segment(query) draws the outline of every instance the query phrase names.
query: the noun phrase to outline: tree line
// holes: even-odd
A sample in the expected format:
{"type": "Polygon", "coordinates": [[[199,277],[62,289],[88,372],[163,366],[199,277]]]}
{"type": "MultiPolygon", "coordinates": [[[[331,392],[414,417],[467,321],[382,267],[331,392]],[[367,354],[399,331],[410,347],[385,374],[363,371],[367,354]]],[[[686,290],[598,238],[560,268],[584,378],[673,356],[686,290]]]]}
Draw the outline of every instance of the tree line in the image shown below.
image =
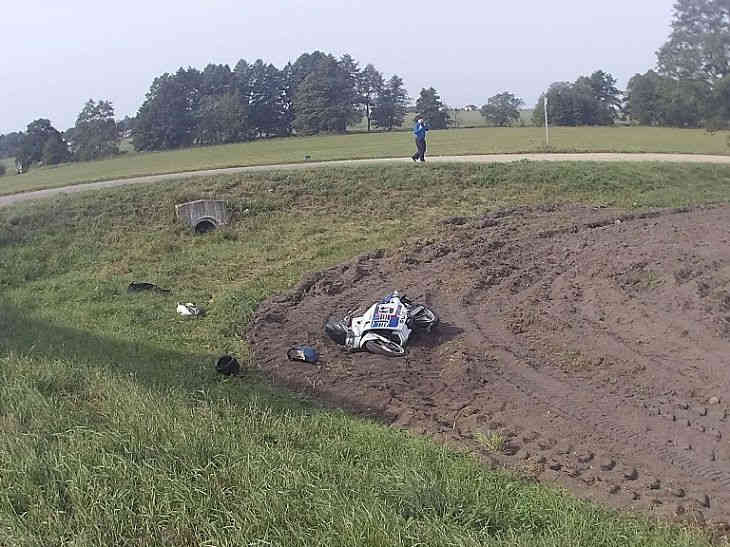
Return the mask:
{"type": "Polygon", "coordinates": [[[228,65],[209,64],[201,71],[194,68],[180,69],[174,74],[167,73],[155,79],[136,117],[133,132],[133,144],[137,150],[161,150],[193,145],[211,145],[295,134],[309,135],[324,132],[345,132],[347,127],[366,118],[368,129],[372,126],[388,130],[403,124],[409,99],[401,78],[395,74],[387,80],[371,63],[362,68],[349,54],[337,59],[332,55],[317,51],[301,56],[281,69],[260,59],[251,64],[241,59],[232,70],[228,65]]]}
{"type": "MultiPolygon", "coordinates": [[[[410,99],[398,74],[387,78],[370,63],[363,68],[349,54],[337,59],[331,54],[315,51],[301,56],[281,69],[260,59],[251,64],[241,59],[233,69],[224,64],[209,64],[202,70],[190,67],[156,77],[135,117],[115,123],[113,105],[109,100],[87,101],[74,126],[62,133],[53,127],[48,119],[38,119],[28,125],[26,131],[0,135],[0,157],[15,157],[19,165],[26,168],[37,163],[50,165],[68,161],[83,161],[118,155],[121,136],[130,136],[135,149],[139,151],[164,150],[194,145],[212,145],[297,134],[308,135],[324,132],[345,132],[347,127],[366,119],[368,132],[372,127],[388,131],[403,124],[410,99]]],[[[446,110],[434,88],[428,88],[419,100],[432,118],[434,127],[446,127],[446,110]]]]}
{"type": "Polygon", "coordinates": [[[548,99],[548,115],[550,122],[556,125],[610,125],[620,116],[631,122],[643,125],[717,129],[726,128],[730,125],[730,0],[678,0],[675,4],[670,36],[657,53],[657,69],[632,76],[624,93],[615,88],[615,78],[601,70],[588,77],[581,77],[573,83],[559,82],[552,84],[547,92],[540,97],[533,118],[536,124],[544,124],[544,99],[548,99]]]}
{"type": "Polygon", "coordinates": [[[15,157],[19,173],[36,164],[52,165],[72,161],[85,161],[118,154],[122,124],[115,121],[112,102],[101,100],[97,102],[90,99],[84,106],[77,118],[75,126],[62,133],[52,126],[50,120],[43,118],[35,120],[28,125],[25,132],[15,132],[0,136],[0,157],[15,157]]]}
{"type": "Polygon", "coordinates": [[[683,127],[697,127],[704,125],[710,129],[727,127],[730,120],[730,0],[677,0],[669,38],[657,53],[657,70],[635,75],[628,84],[626,109],[631,117],[645,125],[667,125],[683,127]]]}

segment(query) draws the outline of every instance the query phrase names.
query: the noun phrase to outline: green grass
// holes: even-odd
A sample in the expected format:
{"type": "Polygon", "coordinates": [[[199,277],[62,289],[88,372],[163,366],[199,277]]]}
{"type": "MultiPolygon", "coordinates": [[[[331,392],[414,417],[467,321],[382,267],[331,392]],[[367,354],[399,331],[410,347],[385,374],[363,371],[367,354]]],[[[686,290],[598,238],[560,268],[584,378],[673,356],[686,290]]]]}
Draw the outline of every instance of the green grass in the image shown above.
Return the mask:
{"type": "Polygon", "coordinates": [[[231,351],[247,364],[246,323],[260,300],[297,282],[301,276],[377,247],[389,247],[407,237],[438,235],[438,218],[521,204],[573,201],[625,207],[674,206],[730,200],[730,166],[646,164],[548,164],[525,162],[512,165],[451,165],[362,167],[222,176],[93,192],[0,210],[0,545],[274,545],[278,546],[463,545],[557,546],[572,545],[707,545],[699,533],[609,512],[507,474],[488,471],[471,457],[379,425],[320,408],[305,399],[272,388],[251,370],[235,380],[218,377],[212,368],[217,355],[231,351]],[[228,200],[236,223],[208,236],[196,236],[174,223],[173,205],[179,201],[210,197],[228,200]],[[186,321],[175,314],[175,301],[192,299],[209,310],[206,318],[186,321]],[[171,295],[125,293],[131,280],[151,281],[174,290],[171,295]],[[377,231],[367,229],[371,209],[381,206],[384,194],[390,203],[377,231]]]}
{"type": "MultiPolygon", "coordinates": [[[[410,133],[405,132],[357,134],[275,139],[246,143],[163,152],[138,154],[129,153],[113,159],[33,169],[21,176],[0,178],[0,194],[4,194],[102,180],[154,174],[248,165],[305,162],[305,156],[310,156],[312,161],[386,157],[406,157],[413,153],[414,147],[410,133]]],[[[636,127],[597,127],[593,128],[554,128],[551,133],[551,151],[578,152],[614,151],[619,152],[680,152],[718,154],[728,154],[727,132],[710,134],[702,130],[636,127]]],[[[543,129],[534,127],[520,128],[496,128],[454,129],[431,132],[429,136],[429,153],[433,155],[454,155],[545,151],[543,129]]]]}
{"type": "MultiPolygon", "coordinates": [[[[486,121],[479,111],[469,111],[458,110],[460,111],[450,110],[450,118],[454,128],[488,127],[488,125],[486,121]]],[[[520,121],[515,125],[528,126],[533,126],[532,116],[534,114],[532,109],[520,110],[520,121]]],[[[409,130],[413,127],[415,113],[408,113],[403,123],[396,129],[405,130],[409,130]]],[[[367,131],[367,120],[363,118],[359,123],[347,128],[353,131],[367,131]]]]}

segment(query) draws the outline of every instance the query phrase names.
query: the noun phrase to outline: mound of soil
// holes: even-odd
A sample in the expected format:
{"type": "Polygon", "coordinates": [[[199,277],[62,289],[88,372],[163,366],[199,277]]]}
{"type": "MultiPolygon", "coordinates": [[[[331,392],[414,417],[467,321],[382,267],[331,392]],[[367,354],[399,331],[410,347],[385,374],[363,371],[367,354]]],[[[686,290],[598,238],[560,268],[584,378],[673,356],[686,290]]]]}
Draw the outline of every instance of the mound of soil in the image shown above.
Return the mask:
{"type": "Polygon", "coordinates": [[[583,497],[616,507],[631,506],[661,515],[703,522],[727,520],[730,502],[730,207],[655,211],[633,215],[614,210],[571,206],[513,209],[475,219],[453,218],[441,224],[439,238],[409,242],[396,251],[372,253],[307,277],[294,290],[262,303],[249,330],[257,365],[277,381],[352,410],[381,418],[396,426],[462,445],[541,481],[556,482],[583,497]],[[434,308],[441,316],[441,326],[432,333],[411,339],[406,358],[390,359],[366,353],[349,353],[326,338],[321,327],[328,316],[364,308],[395,289],[434,308]],[[320,367],[286,360],[287,347],[307,342],[322,351],[320,367]]]}

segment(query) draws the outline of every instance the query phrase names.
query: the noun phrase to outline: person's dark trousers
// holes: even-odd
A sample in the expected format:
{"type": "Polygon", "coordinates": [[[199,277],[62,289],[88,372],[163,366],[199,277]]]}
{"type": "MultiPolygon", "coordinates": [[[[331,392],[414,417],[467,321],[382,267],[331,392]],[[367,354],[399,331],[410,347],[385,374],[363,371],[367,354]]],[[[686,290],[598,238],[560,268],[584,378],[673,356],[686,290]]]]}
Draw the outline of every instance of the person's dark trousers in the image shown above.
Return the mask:
{"type": "Polygon", "coordinates": [[[425,161],[426,146],[426,142],[425,138],[421,139],[417,138],[416,139],[417,152],[411,157],[415,161],[420,159],[420,161],[425,161]]]}

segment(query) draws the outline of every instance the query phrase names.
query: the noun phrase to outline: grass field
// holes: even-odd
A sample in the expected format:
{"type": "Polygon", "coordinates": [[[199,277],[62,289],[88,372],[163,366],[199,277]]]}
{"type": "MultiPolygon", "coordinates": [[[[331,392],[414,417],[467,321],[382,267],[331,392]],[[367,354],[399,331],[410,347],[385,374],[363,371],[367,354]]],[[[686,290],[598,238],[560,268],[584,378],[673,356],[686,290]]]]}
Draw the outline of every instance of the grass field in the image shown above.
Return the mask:
{"type": "MultiPolygon", "coordinates": [[[[404,157],[413,154],[414,147],[410,134],[402,132],[391,133],[359,134],[278,139],[212,147],[202,147],[176,151],[125,155],[113,159],[34,169],[20,177],[10,174],[0,178],[0,194],[5,194],[93,181],[153,174],[247,165],[304,162],[307,155],[314,161],[357,158],[404,157]]],[[[627,127],[596,128],[556,128],[552,130],[550,151],[579,152],[615,151],[620,152],[681,152],[715,154],[728,154],[727,133],[710,134],[702,130],[685,130],[661,128],[627,127]]],[[[455,129],[431,132],[429,139],[429,153],[435,155],[504,153],[546,151],[544,144],[544,130],[540,128],[497,128],[455,129]]]]}
{"type": "Polygon", "coordinates": [[[691,165],[527,163],[510,165],[456,165],[359,167],[269,174],[248,173],[93,192],[0,210],[0,545],[163,545],[384,546],[388,545],[621,546],[709,545],[701,534],[599,509],[549,489],[484,467],[473,457],[339,412],[322,409],[301,398],[273,389],[249,369],[241,378],[223,379],[213,372],[215,357],[230,351],[247,364],[249,352],[245,340],[246,323],[260,300],[297,282],[304,273],[326,267],[373,248],[391,246],[405,238],[438,234],[438,218],[521,204],[573,201],[625,207],[673,206],[730,200],[730,166],[691,165]],[[210,197],[227,200],[234,213],[234,225],[205,236],[196,236],[174,222],[173,205],[181,201],[210,197]],[[187,321],[175,315],[176,300],[194,301],[208,309],[206,318],[187,321]],[[155,282],[174,291],[171,295],[125,293],[131,280],[155,282]],[[380,206],[385,194],[390,206],[380,217],[379,230],[368,229],[372,210],[380,206]]]}
{"type": "MultiPolygon", "coordinates": [[[[488,125],[486,121],[479,111],[449,110],[449,116],[454,128],[479,127],[485,127],[488,125]]],[[[532,109],[520,110],[520,121],[515,125],[529,126],[533,125],[532,117],[534,113],[532,109]]],[[[413,113],[408,113],[403,123],[399,128],[406,130],[412,128],[415,114],[413,113]]],[[[363,131],[367,129],[367,121],[364,119],[357,124],[350,127],[349,129],[355,131],[363,131]]]]}

